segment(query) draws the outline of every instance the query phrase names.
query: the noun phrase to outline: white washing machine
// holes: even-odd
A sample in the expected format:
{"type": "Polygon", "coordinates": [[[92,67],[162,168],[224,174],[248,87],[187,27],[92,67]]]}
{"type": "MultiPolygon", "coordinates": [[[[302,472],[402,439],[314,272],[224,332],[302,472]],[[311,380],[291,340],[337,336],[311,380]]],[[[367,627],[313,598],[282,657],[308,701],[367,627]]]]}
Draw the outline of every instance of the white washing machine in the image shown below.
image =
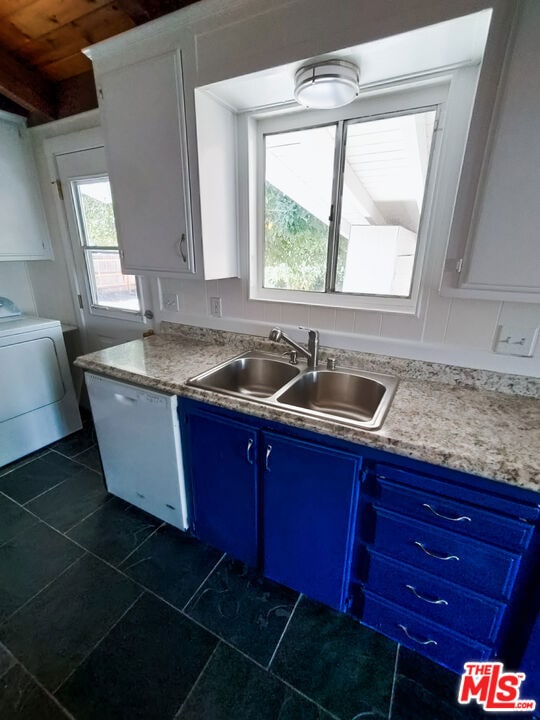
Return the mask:
{"type": "Polygon", "coordinates": [[[5,301],[0,316],[0,467],[20,458],[80,429],[82,425],[68,364],[60,321],[17,314],[16,309],[9,315],[5,301]]]}

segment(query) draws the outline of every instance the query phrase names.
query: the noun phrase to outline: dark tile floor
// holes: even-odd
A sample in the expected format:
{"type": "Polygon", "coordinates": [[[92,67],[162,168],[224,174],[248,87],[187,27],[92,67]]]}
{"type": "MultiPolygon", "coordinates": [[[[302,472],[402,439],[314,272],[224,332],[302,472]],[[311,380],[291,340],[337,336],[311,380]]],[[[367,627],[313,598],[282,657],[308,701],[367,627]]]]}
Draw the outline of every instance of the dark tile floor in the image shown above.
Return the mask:
{"type": "Polygon", "coordinates": [[[478,708],[460,708],[456,702],[458,677],[342,615],[262,578],[235,561],[107,494],[91,425],[88,421],[83,430],[51,447],[0,470],[0,719],[5,720],[57,720],[68,717],[83,720],[322,720],[466,720],[485,716],[478,708]]]}

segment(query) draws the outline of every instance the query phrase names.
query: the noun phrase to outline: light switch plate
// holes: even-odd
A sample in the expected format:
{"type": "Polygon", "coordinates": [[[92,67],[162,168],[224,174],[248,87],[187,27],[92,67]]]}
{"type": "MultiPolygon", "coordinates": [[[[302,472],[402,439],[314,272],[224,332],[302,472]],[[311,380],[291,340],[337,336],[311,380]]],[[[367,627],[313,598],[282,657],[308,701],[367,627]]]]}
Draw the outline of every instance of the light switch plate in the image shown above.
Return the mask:
{"type": "Polygon", "coordinates": [[[512,326],[500,325],[498,331],[494,347],[495,353],[528,357],[532,356],[537,341],[538,333],[538,328],[520,328],[512,326]]]}

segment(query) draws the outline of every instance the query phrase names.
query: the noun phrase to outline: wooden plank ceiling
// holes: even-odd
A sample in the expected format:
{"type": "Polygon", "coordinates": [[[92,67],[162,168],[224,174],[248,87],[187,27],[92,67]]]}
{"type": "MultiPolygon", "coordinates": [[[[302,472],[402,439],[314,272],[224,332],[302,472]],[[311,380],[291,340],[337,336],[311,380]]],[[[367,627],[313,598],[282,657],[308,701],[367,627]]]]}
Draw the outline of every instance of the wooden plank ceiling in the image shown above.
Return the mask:
{"type": "Polygon", "coordinates": [[[41,122],[97,106],[90,62],[81,52],[83,48],[189,4],[195,0],[72,0],[0,0],[0,107],[11,108],[13,103],[35,117],[34,121],[41,122]]]}

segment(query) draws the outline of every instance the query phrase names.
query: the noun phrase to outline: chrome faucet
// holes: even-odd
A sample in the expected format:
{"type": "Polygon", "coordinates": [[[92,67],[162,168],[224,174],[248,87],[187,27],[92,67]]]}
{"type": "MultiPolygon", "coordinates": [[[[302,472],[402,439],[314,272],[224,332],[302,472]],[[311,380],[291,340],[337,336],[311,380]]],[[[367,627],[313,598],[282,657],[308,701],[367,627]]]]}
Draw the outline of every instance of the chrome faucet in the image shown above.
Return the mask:
{"type": "Polygon", "coordinates": [[[269,339],[275,342],[282,340],[289,344],[296,351],[306,357],[308,368],[316,368],[318,364],[319,338],[319,331],[302,327],[299,329],[308,330],[308,337],[307,350],[301,345],[297,343],[283,332],[280,328],[276,327],[270,330],[269,339]]]}

